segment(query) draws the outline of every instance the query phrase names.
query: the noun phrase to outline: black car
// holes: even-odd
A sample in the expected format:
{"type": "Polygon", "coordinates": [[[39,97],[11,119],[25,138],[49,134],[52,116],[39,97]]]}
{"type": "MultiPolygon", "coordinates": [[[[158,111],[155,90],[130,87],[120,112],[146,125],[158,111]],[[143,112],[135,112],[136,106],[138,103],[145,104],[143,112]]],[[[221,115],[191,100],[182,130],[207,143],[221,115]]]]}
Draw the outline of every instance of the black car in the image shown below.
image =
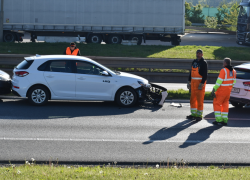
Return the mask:
{"type": "Polygon", "coordinates": [[[9,75],[10,74],[8,74],[5,72],[0,70],[0,95],[8,94],[11,93],[11,79],[9,75]]]}

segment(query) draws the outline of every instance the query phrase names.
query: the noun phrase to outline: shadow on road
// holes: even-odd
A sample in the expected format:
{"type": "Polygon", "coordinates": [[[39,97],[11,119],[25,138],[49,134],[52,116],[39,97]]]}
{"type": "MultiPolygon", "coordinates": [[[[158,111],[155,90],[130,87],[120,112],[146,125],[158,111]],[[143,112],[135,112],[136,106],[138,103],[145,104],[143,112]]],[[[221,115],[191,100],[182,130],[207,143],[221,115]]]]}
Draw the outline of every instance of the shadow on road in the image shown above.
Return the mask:
{"type": "Polygon", "coordinates": [[[155,141],[161,141],[169,139],[175,136],[180,132],[184,130],[197,123],[197,121],[194,121],[186,120],[184,121],[179,123],[173,126],[168,128],[168,127],[163,128],[158,131],[149,137],[150,140],[142,143],[145,145],[150,144],[154,142],[155,141]]]}
{"type": "MultiPolygon", "coordinates": [[[[229,119],[227,127],[250,127],[250,116],[249,114],[250,108],[234,108],[234,107],[229,109],[229,119]]],[[[203,118],[206,120],[210,123],[212,123],[215,119],[214,112],[212,112],[208,114],[203,118]]]]}
{"type": "Polygon", "coordinates": [[[24,99],[19,99],[14,101],[5,101],[0,103],[0,109],[1,113],[0,114],[1,120],[9,120],[13,119],[14,120],[18,119],[22,120],[32,120],[47,119],[70,118],[81,117],[83,118],[89,116],[100,116],[121,115],[130,114],[136,111],[145,109],[153,112],[157,111],[163,107],[155,105],[149,103],[139,104],[134,107],[129,108],[125,108],[119,107],[116,103],[112,102],[97,102],[75,101],[50,101],[44,106],[33,106],[29,104],[28,100],[24,99]]]}
{"type": "Polygon", "coordinates": [[[223,127],[221,126],[212,126],[208,127],[201,129],[195,133],[191,133],[188,137],[188,138],[183,144],[178,147],[182,148],[188,148],[186,147],[197,145],[199,143],[206,141],[214,131],[218,130],[223,127]]]}

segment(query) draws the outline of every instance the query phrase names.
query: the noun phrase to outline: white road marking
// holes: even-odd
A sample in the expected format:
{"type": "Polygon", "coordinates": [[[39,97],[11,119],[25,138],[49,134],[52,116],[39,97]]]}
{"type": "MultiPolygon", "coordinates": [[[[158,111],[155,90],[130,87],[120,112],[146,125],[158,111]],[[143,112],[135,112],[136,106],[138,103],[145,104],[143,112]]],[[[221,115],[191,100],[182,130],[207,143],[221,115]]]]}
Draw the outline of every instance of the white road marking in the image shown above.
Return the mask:
{"type": "Polygon", "coordinates": [[[57,141],[80,142],[137,142],[141,143],[145,142],[152,143],[199,143],[220,144],[250,144],[250,141],[213,141],[205,140],[207,141],[195,140],[189,140],[185,141],[181,140],[180,141],[176,140],[137,140],[133,139],[135,140],[110,139],[67,139],[49,138],[10,138],[2,137],[4,138],[0,138],[0,142],[1,140],[8,141],[57,141]]]}

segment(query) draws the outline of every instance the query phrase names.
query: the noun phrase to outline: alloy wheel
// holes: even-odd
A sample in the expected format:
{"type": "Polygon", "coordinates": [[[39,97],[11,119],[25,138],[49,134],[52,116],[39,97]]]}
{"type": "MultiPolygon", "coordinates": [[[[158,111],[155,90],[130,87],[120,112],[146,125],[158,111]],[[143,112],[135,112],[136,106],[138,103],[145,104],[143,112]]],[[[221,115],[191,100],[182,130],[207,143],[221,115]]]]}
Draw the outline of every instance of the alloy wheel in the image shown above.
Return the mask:
{"type": "Polygon", "coordinates": [[[124,91],[120,96],[120,100],[122,104],[127,106],[128,105],[132,104],[134,101],[134,96],[132,92],[128,91],[124,91]]]}
{"type": "Polygon", "coordinates": [[[32,95],[32,101],[38,104],[43,103],[45,101],[46,97],[46,93],[41,89],[37,89],[33,91],[31,97],[32,95]]]}

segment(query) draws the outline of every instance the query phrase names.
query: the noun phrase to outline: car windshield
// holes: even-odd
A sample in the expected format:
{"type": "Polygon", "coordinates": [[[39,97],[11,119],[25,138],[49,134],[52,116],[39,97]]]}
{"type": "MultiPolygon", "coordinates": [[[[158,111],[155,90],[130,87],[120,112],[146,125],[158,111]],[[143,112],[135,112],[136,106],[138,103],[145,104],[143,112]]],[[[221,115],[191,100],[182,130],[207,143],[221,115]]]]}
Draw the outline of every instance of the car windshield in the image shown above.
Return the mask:
{"type": "Polygon", "coordinates": [[[250,70],[248,69],[235,68],[237,75],[236,73],[236,78],[239,79],[246,79],[250,80],[250,70]]]}
{"type": "Polygon", "coordinates": [[[240,9],[239,16],[242,17],[246,18],[250,17],[250,7],[246,6],[241,6],[240,9]]]}
{"type": "Polygon", "coordinates": [[[115,70],[111,70],[111,69],[98,63],[99,62],[96,62],[98,66],[99,65],[101,67],[105,68],[109,71],[110,71],[115,74],[119,75],[120,73],[120,72],[115,70]]]}

